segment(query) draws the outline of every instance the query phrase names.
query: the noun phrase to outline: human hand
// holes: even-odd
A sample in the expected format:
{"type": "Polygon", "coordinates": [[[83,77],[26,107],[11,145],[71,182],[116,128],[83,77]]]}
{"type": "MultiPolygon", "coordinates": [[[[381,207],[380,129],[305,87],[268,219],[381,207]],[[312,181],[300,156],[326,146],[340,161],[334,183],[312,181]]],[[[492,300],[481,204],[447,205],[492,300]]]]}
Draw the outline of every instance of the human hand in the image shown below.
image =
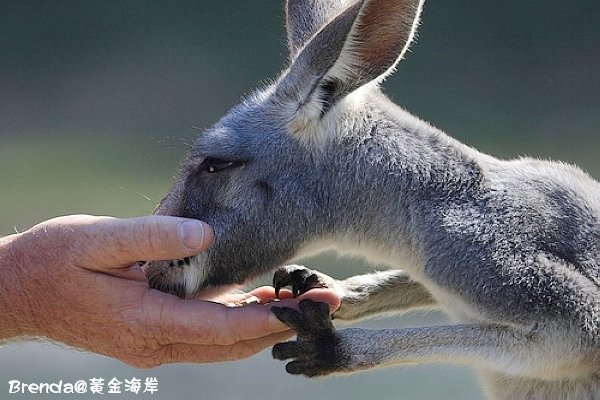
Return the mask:
{"type": "MultiPolygon", "coordinates": [[[[23,233],[0,238],[0,268],[3,278],[0,282],[0,340],[28,336],[41,336],[83,349],[117,358],[136,367],[151,367],[166,363],[185,362],[215,362],[245,358],[293,335],[289,328],[277,320],[266,303],[276,296],[272,287],[258,288],[249,293],[225,295],[213,300],[225,303],[244,303],[248,298],[259,302],[241,307],[229,307],[219,302],[184,299],[149,288],[147,280],[137,260],[177,259],[193,255],[207,248],[212,243],[213,233],[209,226],[199,221],[173,217],[158,216],[124,219],[80,215],[57,218],[40,224],[23,233]]],[[[339,308],[339,298],[332,290],[316,289],[302,297],[331,304],[332,310],[339,308]]],[[[287,298],[276,304],[295,307],[300,299],[287,298]]],[[[288,292],[281,297],[291,297],[288,292]]]]}

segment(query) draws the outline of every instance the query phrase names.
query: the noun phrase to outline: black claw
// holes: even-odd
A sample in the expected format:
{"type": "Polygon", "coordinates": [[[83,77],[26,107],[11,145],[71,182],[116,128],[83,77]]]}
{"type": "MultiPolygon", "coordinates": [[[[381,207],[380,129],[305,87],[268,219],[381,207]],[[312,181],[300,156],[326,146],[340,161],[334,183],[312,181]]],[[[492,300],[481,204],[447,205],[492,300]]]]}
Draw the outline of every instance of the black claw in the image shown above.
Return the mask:
{"type": "Polygon", "coordinates": [[[275,273],[273,277],[273,285],[275,289],[275,293],[277,298],[279,298],[280,289],[291,284],[292,283],[290,274],[284,269],[280,269],[275,272],[275,273]]]}
{"type": "Polygon", "coordinates": [[[305,269],[296,269],[291,272],[290,276],[292,287],[293,296],[296,297],[304,293],[313,288],[316,283],[318,283],[318,277],[313,273],[309,270],[305,269]]]}
{"type": "Polygon", "coordinates": [[[279,297],[280,289],[286,286],[292,286],[292,293],[294,297],[296,297],[316,287],[324,287],[324,284],[320,280],[319,275],[312,270],[303,267],[293,266],[279,268],[275,273],[273,279],[273,285],[275,289],[276,296],[279,297]]]}

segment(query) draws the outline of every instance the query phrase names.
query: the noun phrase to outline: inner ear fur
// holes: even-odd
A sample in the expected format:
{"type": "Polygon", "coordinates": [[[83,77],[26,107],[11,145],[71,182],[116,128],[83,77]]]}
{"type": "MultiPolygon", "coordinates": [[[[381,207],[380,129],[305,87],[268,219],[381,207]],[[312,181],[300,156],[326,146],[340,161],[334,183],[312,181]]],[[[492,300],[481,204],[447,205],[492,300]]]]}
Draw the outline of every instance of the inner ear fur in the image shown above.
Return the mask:
{"type": "Polygon", "coordinates": [[[289,69],[279,82],[278,89],[283,96],[290,97],[297,104],[298,116],[305,120],[318,119],[328,112],[340,99],[357,89],[373,81],[380,82],[391,73],[413,40],[424,0],[361,0],[352,4],[337,15],[321,28],[299,52],[289,69]]]}

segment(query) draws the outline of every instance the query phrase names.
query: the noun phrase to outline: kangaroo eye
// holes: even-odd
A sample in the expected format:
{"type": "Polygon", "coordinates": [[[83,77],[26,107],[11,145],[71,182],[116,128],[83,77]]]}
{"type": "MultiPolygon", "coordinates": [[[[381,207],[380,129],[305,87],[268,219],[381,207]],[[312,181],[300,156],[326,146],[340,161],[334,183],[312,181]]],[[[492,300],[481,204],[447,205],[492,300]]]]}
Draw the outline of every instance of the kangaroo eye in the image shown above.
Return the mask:
{"type": "Polygon", "coordinates": [[[200,170],[210,173],[215,173],[231,168],[239,166],[244,163],[240,161],[233,161],[212,157],[206,157],[200,165],[200,170]]]}

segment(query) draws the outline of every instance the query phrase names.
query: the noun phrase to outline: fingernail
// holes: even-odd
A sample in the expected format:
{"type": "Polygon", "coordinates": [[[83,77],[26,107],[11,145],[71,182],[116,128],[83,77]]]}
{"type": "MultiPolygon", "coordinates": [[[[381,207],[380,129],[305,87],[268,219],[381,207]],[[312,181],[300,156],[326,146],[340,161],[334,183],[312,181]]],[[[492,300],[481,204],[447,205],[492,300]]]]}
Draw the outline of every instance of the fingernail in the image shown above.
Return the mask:
{"type": "Polygon", "coordinates": [[[205,228],[203,223],[199,221],[195,220],[187,220],[179,223],[179,237],[183,245],[191,249],[196,249],[202,246],[203,244],[205,232],[205,228]]]}
{"type": "Polygon", "coordinates": [[[249,296],[249,297],[244,300],[243,299],[243,304],[247,305],[252,304],[260,304],[260,300],[258,297],[254,296],[249,296]]]}

